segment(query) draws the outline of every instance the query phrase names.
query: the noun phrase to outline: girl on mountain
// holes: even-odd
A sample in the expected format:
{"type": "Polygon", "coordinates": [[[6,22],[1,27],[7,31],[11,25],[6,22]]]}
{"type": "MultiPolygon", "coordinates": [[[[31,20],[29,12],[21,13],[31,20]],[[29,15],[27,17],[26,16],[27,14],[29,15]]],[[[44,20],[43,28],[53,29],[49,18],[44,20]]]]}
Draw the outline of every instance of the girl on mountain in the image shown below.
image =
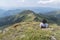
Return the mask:
{"type": "Polygon", "coordinates": [[[40,27],[43,28],[48,28],[49,27],[46,19],[43,19],[41,23],[40,22],[40,27]]]}

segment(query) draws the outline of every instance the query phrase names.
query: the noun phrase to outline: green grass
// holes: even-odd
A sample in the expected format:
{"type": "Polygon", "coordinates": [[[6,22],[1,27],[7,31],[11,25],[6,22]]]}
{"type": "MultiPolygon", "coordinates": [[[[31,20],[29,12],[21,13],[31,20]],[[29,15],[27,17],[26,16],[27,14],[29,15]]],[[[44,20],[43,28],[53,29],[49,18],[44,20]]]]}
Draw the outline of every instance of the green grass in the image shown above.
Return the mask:
{"type": "Polygon", "coordinates": [[[60,29],[58,29],[59,27],[55,24],[50,25],[51,28],[54,28],[54,33],[52,30],[48,29],[44,29],[42,30],[39,26],[39,22],[20,22],[22,23],[18,23],[13,25],[7,28],[10,29],[4,34],[0,33],[0,39],[2,40],[6,39],[7,40],[50,40],[51,35],[53,34],[55,35],[57,40],[60,40],[60,35],[59,37],[60,33],[60,31],[59,33],[60,29]],[[14,26],[15,26],[18,25],[15,29],[14,26]],[[57,34],[54,34],[55,32],[57,34]],[[56,29],[56,30],[55,31],[55,29],[56,29]]]}

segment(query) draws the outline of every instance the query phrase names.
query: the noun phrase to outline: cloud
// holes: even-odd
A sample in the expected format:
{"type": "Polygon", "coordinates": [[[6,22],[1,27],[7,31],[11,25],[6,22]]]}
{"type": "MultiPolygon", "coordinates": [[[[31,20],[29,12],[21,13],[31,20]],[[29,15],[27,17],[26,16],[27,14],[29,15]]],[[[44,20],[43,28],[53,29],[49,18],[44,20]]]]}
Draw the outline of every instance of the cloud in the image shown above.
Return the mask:
{"type": "Polygon", "coordinates": [[[36,2],[38,3],[36,4],[38,4],[42,7],[51,7],[56,8],[60,8],[60,0],[40,0],[36,2]]]}
{"type": "Polygon", "coordinates": [[[25,0],[17,0],[17,2],[25,2],[25,0]]]}
{"type": "Polygon", "coordinates": [[[0,8],[12,8],[16,7],[14,8],[19,7],[43,7],[41,6],[45,7],[49,7],[47,6],[52,7],[60,7],[60,0],[0,0],[0,8]]]}
{"type": "Polygon", "coordinates": [[[54,0],[44,0],[46,1],[42,0],[44,1],[41,0],[36,3],[41,4],[45,4],[54,2],[54,0]]]}

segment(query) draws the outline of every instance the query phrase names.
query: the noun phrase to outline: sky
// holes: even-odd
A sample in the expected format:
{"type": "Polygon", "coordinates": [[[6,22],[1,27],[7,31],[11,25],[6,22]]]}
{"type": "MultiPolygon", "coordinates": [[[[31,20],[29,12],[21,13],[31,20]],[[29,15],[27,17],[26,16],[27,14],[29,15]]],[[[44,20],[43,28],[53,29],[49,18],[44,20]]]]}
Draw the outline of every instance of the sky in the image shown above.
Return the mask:
{"type": "Polygon", "coordinates": [[[60,0],[0,0],[0,8],[6,8],[4,9],[8,8],[12,8],[25,7],[51,7],[56,8],[60,8],[60,0]]]}

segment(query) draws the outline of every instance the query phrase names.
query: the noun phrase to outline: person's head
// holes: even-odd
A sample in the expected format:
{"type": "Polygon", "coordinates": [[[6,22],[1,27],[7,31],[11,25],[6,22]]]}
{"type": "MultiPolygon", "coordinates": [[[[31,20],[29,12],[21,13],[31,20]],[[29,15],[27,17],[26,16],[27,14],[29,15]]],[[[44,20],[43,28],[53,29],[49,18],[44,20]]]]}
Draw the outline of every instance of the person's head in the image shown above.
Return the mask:
{"type": "Polygon", "coordinates": [[[47,21],[48,20],[44,19],[43,18],[42,23],[46,24],[44,23],[47,23],[47,21]]]}

